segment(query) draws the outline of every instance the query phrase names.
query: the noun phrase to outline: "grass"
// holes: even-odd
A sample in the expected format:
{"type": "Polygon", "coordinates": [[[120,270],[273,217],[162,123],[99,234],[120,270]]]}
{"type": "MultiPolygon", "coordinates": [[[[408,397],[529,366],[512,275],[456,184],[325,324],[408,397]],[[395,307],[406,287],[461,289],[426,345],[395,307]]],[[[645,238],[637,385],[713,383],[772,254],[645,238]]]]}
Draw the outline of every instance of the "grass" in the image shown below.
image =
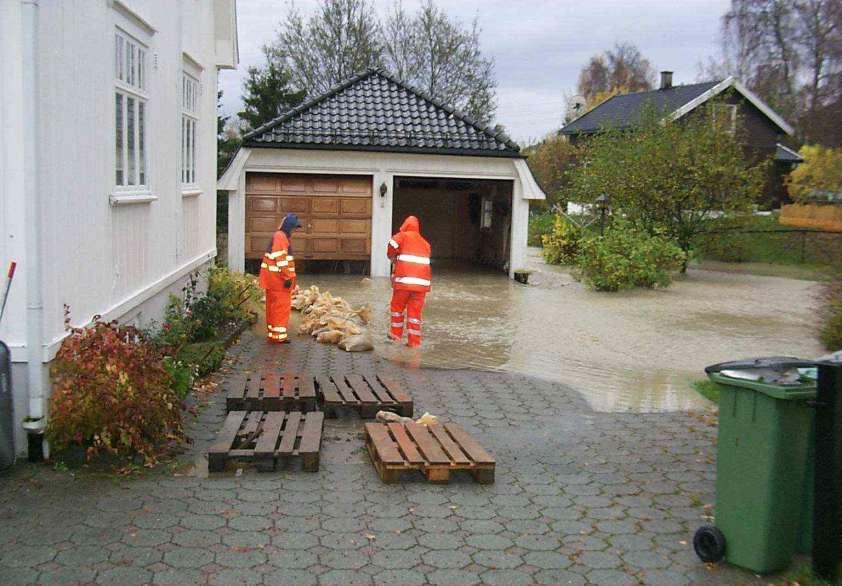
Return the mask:
{"type": "Polygon", "coordinates": [[[772,265],[795,265],[813,268],[830,264],[842,248],[842,236],[828,233],[805,231],[795,231],[779,224],[775,216],[743,216],[736,218],[723,218],[710,221],[706,229],[713,233],[698,235],[694,243],[694,251],[698,259],[705,261],[717,261],[731,263],[754,263],[772,265]]]}
{"type": "Polygon", "coordinates": [[[718,385],[708,379],[701,379],[693,382],[692,385],[694,389],[707,399],[718,405],[720,392],[718,385]]]}

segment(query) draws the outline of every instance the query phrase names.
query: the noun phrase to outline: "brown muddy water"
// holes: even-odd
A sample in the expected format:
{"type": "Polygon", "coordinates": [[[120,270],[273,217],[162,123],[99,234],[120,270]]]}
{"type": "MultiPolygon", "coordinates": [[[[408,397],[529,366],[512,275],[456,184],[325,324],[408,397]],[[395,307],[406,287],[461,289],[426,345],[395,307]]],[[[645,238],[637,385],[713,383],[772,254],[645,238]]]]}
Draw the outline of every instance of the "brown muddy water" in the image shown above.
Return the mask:
{"type": "Polygon", "coordinates": [[[596,293],[575,281],[565,269],[545,265],[534,249],[530,255],[531,274],[529,285],[518,284],[501,275],[468,269],[457,270],[434,267],[433,290],[428,296],[424,316],[424,346],[419,352],[386,341],[390,287],[388,279],[363,279],[359,276],[302,274],[299,279],[302,288],[313,284],[349,300],[354,305],[371,304],[376,354],[412,366],[510,371],[560,382],[578,389],[595,410],[644,412],[699,409],[710,404],[692,389],[691,382],[704,377],[703,367],[716,362],[747,357],[784,354],[810,358],[823,353],[814,333],[816,283],[794,279],[694,270],[665,290],[645,290],[617,293],[596,293]]]}

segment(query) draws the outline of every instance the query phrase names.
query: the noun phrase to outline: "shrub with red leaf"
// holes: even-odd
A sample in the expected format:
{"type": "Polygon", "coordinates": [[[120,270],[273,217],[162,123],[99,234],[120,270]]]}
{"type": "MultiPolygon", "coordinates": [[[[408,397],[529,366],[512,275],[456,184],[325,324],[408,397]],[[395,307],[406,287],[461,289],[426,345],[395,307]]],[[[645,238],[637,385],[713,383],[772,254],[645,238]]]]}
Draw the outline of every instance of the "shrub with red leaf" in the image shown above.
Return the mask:
{"type": "Polygon", "coordinates": [[[51,368],[53,390],[50,399],[50,417],[47,429],[47,436],[54,449],[59,452],[78,446],[85,449],[87,460],[101,454],[108,454],[122,458],[142,458],[144,464],[152,465],[163,451],[184,438],[181,416],[181,403],[170,386],[170,378],[162,363],[162,356],[154,346],[146,342],[142,333],[134,327],[103,322],[97,318],[89,328],[72,328],[68,337],[64,340],[51,368]]]}

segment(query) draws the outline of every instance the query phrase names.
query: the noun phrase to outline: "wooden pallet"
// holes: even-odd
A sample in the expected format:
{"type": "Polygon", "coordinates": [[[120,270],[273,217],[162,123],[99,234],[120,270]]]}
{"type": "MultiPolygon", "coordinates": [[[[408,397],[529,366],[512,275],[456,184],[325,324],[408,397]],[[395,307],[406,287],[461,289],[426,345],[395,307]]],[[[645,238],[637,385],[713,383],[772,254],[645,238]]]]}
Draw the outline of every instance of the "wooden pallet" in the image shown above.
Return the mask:
{"type": "Polygon", "coordinates": [[[230,380],[227,387],[226,411],[293,411],[308,412],[316,410],[316,391],[313,377],[305,374],[286,373],[282,375],[270,367],[266,367],[260,371],[241,375],[230,380]]]}
{"type": "Polygon", "coordinates": [[[453,423],[426,426],[416,423],[365,423],[366,443],[373,464],[383,482],[395,483],[405,470],[420,470],[430,482],[448,483],[451,471],[467,469],[478,483],[489,484],[494,482],[495,460],[485,449],[459,426],[453,423]]]}
{"type": "Polygon", "coordinates": [[[246,411],[232,411],[228,415],[215,442],[208,452],[208,464],[210,473],[223,471],[228,460],[241,460],[253,462],[260,471],[273,471],[278,464],[285,465],[291,458],[301,458],[304,471],[316,472],[319,468],[319,455],[322,437],[324,414],[320,412],[246,411]]]}
{"type": "Polygon", "coordinates": [[[351,409],[357,411],[362,418],[373,418],[379,410],[391,411],[407,417],[413,417],[413,401],[397,381],[381,376],[369,377],[353,374],[343,376],[316,377],[316,385],[322,409],[328,417],[335,417],[339,409],[351,409]]]}

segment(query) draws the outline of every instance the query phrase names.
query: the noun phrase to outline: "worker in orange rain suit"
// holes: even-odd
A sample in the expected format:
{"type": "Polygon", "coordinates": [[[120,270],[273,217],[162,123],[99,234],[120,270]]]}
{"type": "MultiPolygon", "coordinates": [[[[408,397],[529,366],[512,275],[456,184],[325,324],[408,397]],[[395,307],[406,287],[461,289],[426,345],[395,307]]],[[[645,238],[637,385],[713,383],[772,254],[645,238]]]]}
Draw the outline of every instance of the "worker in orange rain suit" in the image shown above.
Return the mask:
{"type": "Polygon", "coordinates": [[[287,329],[289,320],[291,304],[291,295],[297,283],[294,260],[290,243],[293,231],[299,226],[297,214],[289,214],[284,217],[280,226],[273,236],[268,249],[263,255],[259,277],[259,286],[265,290],[266,296],[266,310],[267,340],[272,343],[285,343],[289,342],[287,329]]]}
{"type": "Polygon", "coordinates": [[[422,313],[426,295],[431,290],[431,269],[430,265],[431,245],[421,236],[419,220],[414,216],[409,216],[403,223],[399,232],[390,239],[387,246],[387,255],[394,264],[392,277],[393,293],[391,301],[391,325],[388,337],[394,341],[401,341],[404,327],[404,312],[406,311],[407,346],[416,347],[421,346],[422,334],[422,313]]]}

